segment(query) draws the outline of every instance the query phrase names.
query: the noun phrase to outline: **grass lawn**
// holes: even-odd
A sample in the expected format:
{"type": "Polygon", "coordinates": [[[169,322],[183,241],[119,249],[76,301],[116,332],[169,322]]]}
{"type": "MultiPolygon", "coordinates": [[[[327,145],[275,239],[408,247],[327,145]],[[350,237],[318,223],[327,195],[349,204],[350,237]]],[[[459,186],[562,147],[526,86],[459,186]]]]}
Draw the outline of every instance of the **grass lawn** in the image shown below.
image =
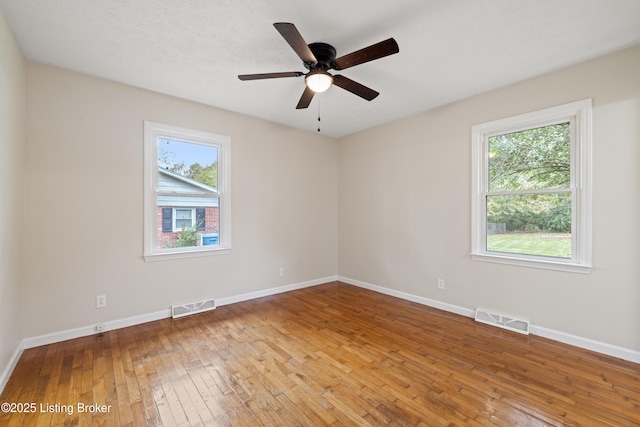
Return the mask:
{"type": "Polygon", "coordinates": [[[540,233],[506,233],[502,234],[494,234],[487,237],[487,251],[513,253],[535,255],[569,258],[571,257],[571,234],[540,233]]]}

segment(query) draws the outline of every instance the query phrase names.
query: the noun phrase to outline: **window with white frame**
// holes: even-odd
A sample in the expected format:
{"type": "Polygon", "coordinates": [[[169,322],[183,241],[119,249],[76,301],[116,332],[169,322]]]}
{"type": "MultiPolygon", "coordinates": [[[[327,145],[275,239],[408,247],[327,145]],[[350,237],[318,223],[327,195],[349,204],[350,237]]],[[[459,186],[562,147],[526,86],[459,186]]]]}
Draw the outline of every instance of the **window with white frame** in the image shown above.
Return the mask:
{"type": "Polygon", "coordinates": [[[178,232],[189,229],[193,227],[195,223],[195,216],[193,208],[173,208],[173,231],[178,232]]]}
{"type": "Polygon", "coordinates": [[[146,121],[144,125],[144,185],[145,193],[144,256],[146,260],[228,253],[231,249],[230,147],[230,137],[146,121]]]}
{"type": "Polygon", "coordinates": [[[478,125],[472,127],[473,160],[472,169],[472,258],[478,260],[558,270],[589,273],[591,266],[591,101],[590,99],[478,125]]]}

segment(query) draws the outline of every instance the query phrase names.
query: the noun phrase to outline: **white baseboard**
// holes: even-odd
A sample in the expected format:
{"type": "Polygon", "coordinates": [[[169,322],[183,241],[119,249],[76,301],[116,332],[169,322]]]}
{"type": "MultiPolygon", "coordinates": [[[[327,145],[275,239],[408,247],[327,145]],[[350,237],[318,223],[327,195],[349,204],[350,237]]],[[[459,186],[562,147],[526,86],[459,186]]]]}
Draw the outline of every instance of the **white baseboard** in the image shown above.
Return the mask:
{"type": "Polygon", "coordinates": [[[567,344],[618,358],[640,364],[640,352],[622,347],[585,338],[535,325],[530,325],[530,331],[532,334],[547,338],[567,344]]]}
{"type": "MultiPolygon", "coordinates": [[[[530,325],[530,333],[539,336],[551,339],[560,342],[614,357],[640,364],[640,352],[606,343],[601,342],[535,325],[530,325]]],[[[464,316],[473,318],[475,314],[475,310],[462,307],[426,298],[379,286],[346,277],[338,276],[338,280],[342,282],[374,291],[432,307],[464,316]]]]}
{"type": "Polygon", "coordinates": [[[357,280],[339,276],[338,280],[342,282],[391,296],[425,305],[468,317],[474,317],[476,311],[462,307],[427,298],[418,296],[411,294],[371,284],[357,280]]]}
{"type": "Polygon", "coordinates": [[[3,391],[8,381],[20,358],[24,349],[22,341],[16,349],[10,358],[9,362],[0,376],[0,394],[3,391]]]}
{"type": "Polygon", "coordinates": [[[331,282],[338,280],[338,276],[331,276],[322,278],[279,287],[271,288],[259,291],[239,295],[230,297],[220,298],[221,299],[215,298],[216,306],[221,306],[268,296],[286,292],[331,282]]]}
{"type": "MultiPolygon", "coordinates": [[[[40,346],[100,333],[96,329],[96,324],[37,336],[23,339],[23,348],[27,349],[40,346]]],[[[166,318],[171,316],[171,309],[154,312],[111,321],[103,322],[104,326],[103,332],[149,322],[166,318]]]]}

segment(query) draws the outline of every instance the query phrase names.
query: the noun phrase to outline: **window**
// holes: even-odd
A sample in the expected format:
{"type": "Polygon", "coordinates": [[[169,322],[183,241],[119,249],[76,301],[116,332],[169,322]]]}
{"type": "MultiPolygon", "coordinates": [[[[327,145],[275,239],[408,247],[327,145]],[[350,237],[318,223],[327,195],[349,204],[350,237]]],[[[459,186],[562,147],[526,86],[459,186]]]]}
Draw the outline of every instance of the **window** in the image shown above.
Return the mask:
{"type": "Polygon", "coordinates": [[[472,258],[478,260],[575,272],[588,273],[591,267],[591,99],[478,125],[472,127],[473,160],[472,183],[472,258]]]}
{"type": "Polygon", "coordinates": [[[195,223],[194,213],[194,209],[190,208],[172,208],[174,220],[173,229],[172,231],[176,232],[185,230],[189,229],[193,227],[195,223]]]}
{"type": "Polygon", "coordinates": [[[144,177],[145,197],[145,237],[144,256],[146,260],[226,253],[231,251],[231,230],[230,165],[230,139],[224,136],[145,121],[144,128],[144,143],[145,165],[144,177]]]}

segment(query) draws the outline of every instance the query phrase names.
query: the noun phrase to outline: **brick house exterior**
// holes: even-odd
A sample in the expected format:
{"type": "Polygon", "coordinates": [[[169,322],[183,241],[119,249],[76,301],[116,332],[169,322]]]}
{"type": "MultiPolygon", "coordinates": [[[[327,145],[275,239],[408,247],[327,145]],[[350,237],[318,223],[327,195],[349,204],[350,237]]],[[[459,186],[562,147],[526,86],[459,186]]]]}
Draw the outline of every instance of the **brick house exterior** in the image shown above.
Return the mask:
{"type": "Polygon", "coordinates": [[[156,236],[157,247],[162,248],[175,246],[182,233],[183,228],[196,228],[197,245],[211,245],[218,244],[219,234],[219,199],[215,197],[217,193],[216,189],[162,168],[159,168],[158,190],[159,194],[157,208],[156,236]]]}
{"type": "MultiPolygon", "coordinates": [[[[171,210],[173,215],[174,207],[170,206],[158,206],[157,211],[157,243],[159,248],[172,246],[176,244],[178,239],[181,235],[181,231],[174,231],[172,227],[171,231],[166,226],[163,230],[163,218],[164,216],[166,224],[167,210],[171,210]],[[166,214],[163,216],[163,212],[166,214]]],[[[197,225],[197,231],[200,236],[205,235],[205,240],[208,235],[218,234],[219,230],[219,207],[211,207],[195,206],[192,208],[199,212],[200,210],[204,211],[205,224],[204,227],[197,225]]]]}

